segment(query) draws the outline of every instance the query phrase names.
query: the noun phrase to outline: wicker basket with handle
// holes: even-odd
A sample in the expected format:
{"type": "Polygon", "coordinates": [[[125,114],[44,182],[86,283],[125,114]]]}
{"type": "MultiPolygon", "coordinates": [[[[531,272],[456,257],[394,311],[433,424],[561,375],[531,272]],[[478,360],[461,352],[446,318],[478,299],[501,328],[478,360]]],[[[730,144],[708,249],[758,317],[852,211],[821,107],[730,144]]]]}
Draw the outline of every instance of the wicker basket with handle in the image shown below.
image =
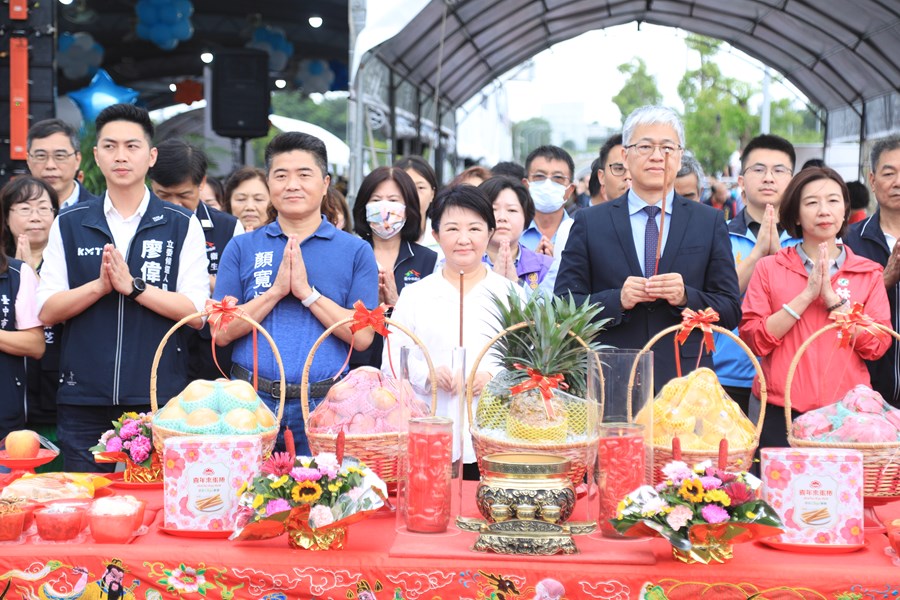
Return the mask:
{"type": "MultiPolygon", "coordinates": [[[[284,369],[281,357],[274,340],[266,330],[252,318],[242,312],[236,312],[234,318],[239,318],[246,322],[259,331],[269,343],[279,368],[280,380],[280,390],[279,405],[275,419],[275,424],[272,430],[261,433],[263,456],[268,456],[274,448],[283,414],[286,390],[284,369]]],[[[209,307],[203,311],[188,315],[172,326],[162,339],[156,351],[151,368],[150,383],[150,394],[151,408],[155,416],[159,408],[157,396],[157,370],[165,346],[170,337],[182,326],[199,317],[205,317],[210,314],[209,307]]],[[[157,451],[162,455],[164,442],[167,438],[194,435],[188,433],[165,428],[153,423],[153,443],[157,451]]]]}
{"type": "MultiPolygon", "coordinates": [[[[406,437],[406,432],[383,432],[370,434],[344,434],[344,453],[360,460],[369,467],[386,483],[398,482],[400,473],[398,461],[402,440],[406,437]]],[[[324,331],[312,346],[303,368],[301,383],[301,399],[303,419],[307,438],[310,449],[313,454],[324,452],[336,452],[338,433],[309,432],[310,409],[309,404],[309,372],[316,352],[321,344],[337,329],[355,322],[352,316],[335,323],[324,331]]],[[[437,404],[437,381],[432,361],[422,341],[408,329],[395,321],[385,317],[384,322],[406,334],[422,351],[428,366],[432,390],[431,397],[430,414],[434,415],[437,404]]]]}
{"type": "MultiPolygon", "coordinates": [[[[819,337],[825,333],[842,327],[841,323],[831,323],[815,332],[800,346],[789,367],[785,387],[785,416],[789,446],[799,448],[821,448],[852,449],[861,451],[863,455],[863,473],[864,477],[863,494],[867,504],[878,503],[878,499],[889,500],[900,496],[900,442],[853,443],[849,442],[825,442],[805,440],[793,436],[793,423],[791,407],[791,386],[797,366],[808,347],[819,337]]],[[[892,329],[876,322],[869,325],[899,340],[900,335],[892,329]]]]}
{"type": "MultiPolygon", "coordinates": [[[[757,358],[747,345],[731,331],[717,325],[709,324],[711,330],[729,337],[747,354],[757,373],[760,383],[760,398],[761,408],[755,430],[754,444],[746,448],[735,448],[729,447],[726,440],[715,450],[690,450],[682,449],[674,442],[670,445],[653,444],[653,440],[648,440],[652,447],[653,453],[652,464],[648,465],[650,469],[649,475],[653,484],[663,481],[662,469],[666,464],[674,460],[682,460],[690,466],[708,460],[722,468],[741,471],[747,470],[752,463],[759,441],[765,416],[767,392],[765,378],[757,358]]],[[[645,344],[641,350],[641,354],[650,351],[655,344],[669,334],[681,332],[685,325],[680,324],[671,326],[660,331],[645,344]]],[[[628,401],[630,405],[638,363],[636,361],[629,378],[628,391],[628,401]]],[[[629,406],[629,419],[631,415],[631,407],[629,406]]]]}
{"type": "MultiPolygon", "coordinates": [[[[482,465],[483,458],[491,454],[516,452],[554,454],[569,459],[569,476],[574,486],[582,483],[588,464],[596,454],[598,438],[594,427],[587,427],[591,432],[582,439],[557,443],[551,442],[530,442],[525,440],[503,439],[486,435],[475,427],[473,408],[474,396],[474,383],[479,365],[494,344],[509,333],[531,326],[529,322],[521,322],[501,330],[488,341],[474,361],[466,382],[466,396],[467,412],[474,450],[480,469],[484,472],[482,465]]],[[[588,344],[572,331],[568,332],[586,351],[590,350],[588,344]]],[[[593,418],[588,400],[584,400],[589,415],[593,418]]]]}

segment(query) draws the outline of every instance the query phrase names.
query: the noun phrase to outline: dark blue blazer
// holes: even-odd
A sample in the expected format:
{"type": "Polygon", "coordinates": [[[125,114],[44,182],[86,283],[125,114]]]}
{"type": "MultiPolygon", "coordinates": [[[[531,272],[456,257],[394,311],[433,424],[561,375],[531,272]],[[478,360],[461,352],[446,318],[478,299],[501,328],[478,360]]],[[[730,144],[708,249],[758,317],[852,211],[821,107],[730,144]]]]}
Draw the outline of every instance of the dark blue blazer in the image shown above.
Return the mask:
{"type": "Polygon", "coordinates": [[[91,193],[85,186],[78,182],[75,183],[79,186],[79,196],[77,201],[78,203],[100,198],[103,196],[97,196],[91,193]]]}
{"type": "MultiPolygon", "coordinates": [[[[577,212],[563,255],[555,287],[555,295],[571,293],[579,304],[587,298],[604,306],[597,319],[611,319],[598,338],[600,342],[621,348],[640,348],[661,330],[681,322],[681,307],[674,307],[662,300],[639,304],[627,312],[621,308],[621,287],[628,276],[643,277],[635,248],[626,194],[616,199],[577,212]]],[[[737,276],[728,233],[722,211],[674,195],[672,215],[664,222],[669,234],[659,264],[658,273],[678,272],[683,276],[687,297],[687,307],[698,310],[711,307],[720,315],[719,325],[729,330],[736,328],[741,318],[741,303],[737,276]]],[[[657,391],[676,374],[672,335],[663,338],[654,345],[654,383],[657,391]]],[[[683,374],[689,372],[696,364],[702,336],[695,331],[680,349],[683,374]]],[[[706,352],[700,362],[712,368],[711,356],[706,352]]]]}

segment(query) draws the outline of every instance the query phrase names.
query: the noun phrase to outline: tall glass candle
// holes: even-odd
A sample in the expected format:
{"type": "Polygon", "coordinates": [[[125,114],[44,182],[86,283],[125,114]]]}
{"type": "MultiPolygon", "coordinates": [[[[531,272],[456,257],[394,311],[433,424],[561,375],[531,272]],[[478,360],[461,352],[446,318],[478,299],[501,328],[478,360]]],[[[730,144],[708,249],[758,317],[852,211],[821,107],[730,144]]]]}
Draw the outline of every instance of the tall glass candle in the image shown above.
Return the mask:
{"type": "Polygon", "coordinates": [[[409,422],[406,483],[405,490],[407,495],[405,504],[406,522],[407,530],[411,532],[428,533],[438,533],[446,531],[449,523],[451,510],[451,495],[453,432],[453,419],[441,417],[412,418],[409,422]]]}
{"type": "Polygon", "coordinates": [[[645,483],[644,444],[643,425],[631,423],[602,423],[600,427],[598,454],[599,478],[598,482],[599,496],[598,527],[603,534],[618,537],[618,534],[608,520],[614,518],[619,501],[632,491],[645,483]]]}

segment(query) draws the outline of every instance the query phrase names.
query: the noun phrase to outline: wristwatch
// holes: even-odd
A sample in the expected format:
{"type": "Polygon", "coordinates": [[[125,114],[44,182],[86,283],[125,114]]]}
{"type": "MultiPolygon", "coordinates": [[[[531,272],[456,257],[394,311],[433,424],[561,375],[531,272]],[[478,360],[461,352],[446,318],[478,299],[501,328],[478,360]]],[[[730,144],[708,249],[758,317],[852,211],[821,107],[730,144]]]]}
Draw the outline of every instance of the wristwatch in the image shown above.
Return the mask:
{"type": "Polygon", "coordinates": [[[306,299],[301,300],[302,305],[308,308],[319,299],[321,298],[321,294],[317,291],[315,287],[312,287],[312,292],[308,295],[306,299]]]}
{"type": "Polygon", "coordinates": [[[128,295],[128,299],[134,300],[142,293],[146,290],[146,282],[142,279],[138,277],[135,277],[132,282],[133,289],[131,293],[128,295]]]}

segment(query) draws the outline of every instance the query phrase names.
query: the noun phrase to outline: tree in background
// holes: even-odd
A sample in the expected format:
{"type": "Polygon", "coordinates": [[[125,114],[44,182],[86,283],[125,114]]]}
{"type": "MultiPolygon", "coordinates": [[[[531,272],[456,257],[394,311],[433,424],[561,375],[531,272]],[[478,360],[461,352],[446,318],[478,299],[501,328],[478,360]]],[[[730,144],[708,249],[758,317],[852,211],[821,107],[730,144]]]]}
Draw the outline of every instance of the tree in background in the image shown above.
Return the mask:
{"type": "Polygon", "coordinates": [[[692,151],[707,173],[712,174],[725,171],[730,154],[736,149],[740,148],[759,131],[759,117],[750,113],[749,101],[758,90],[752,85],[724,75],[713,59],[723,42],[690,33],[685,41],[688,48],[699,53],[701,63],[698,69],[686,71],[678,87],[678,93],[685,106],[684,122],[687,147],[692,151]]]}
{"type": "Polygon", "coordinates": [[[551,143],[551,125],[545,118],[532,118],[524,121],[513,123],[512,128],[513,152],[514,160],[522,164],[530,151],[542,145],[547,145],[551,143]]]}
{"type": "Polygon", "coordinates": [[[325,96],[317,94],[313,97],[306,97],[295,91],[277,91],[272,94],[272,109],[275,114],[308,122],[319,126],[329,131],[342,140],[346,140],[348,115],[348,96],[331,94],[325,96]]]}
{"type": "Polygon", "coordinates": [[[642,58],[634,58],[631,62],[622,64],[617,67],[619,72],[628,76],[622,88],[612,99],[619,109],[621,114],[621,120],[623,124],[626,118],[634,109],[647,105],[656,105],[662,103],[662,95],[657,86],[656,78],[648,73],[646,65],[642,58]]]}

